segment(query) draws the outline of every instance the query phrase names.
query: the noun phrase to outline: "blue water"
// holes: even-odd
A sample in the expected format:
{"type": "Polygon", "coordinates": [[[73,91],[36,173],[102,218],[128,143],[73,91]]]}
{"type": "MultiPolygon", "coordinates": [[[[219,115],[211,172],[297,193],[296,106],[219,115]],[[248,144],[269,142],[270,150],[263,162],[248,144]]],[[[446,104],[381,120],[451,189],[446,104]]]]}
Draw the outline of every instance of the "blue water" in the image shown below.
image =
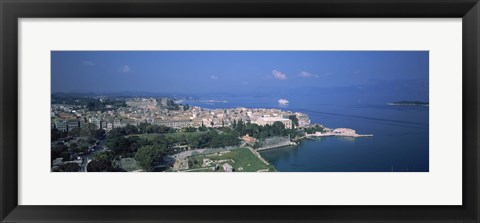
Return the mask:
{"type": "Polygon", "coordinates": [[[322,100],[318,97],[292,96],[286,98],[291,102],[288,106],[279,106],[277,102],[280,97],[267,95],[233,96],[212,96],[202,96],[199,100],[226,100],[226,103],[212,103],[197,101],[188,101],[189,104],[207,108],[232,108],[237,107],[260,108],[278,108],[284,110],[297,111],[308,114],[313,123],[319,123],[330,128],[337,128],[342,127],[355,129],[360,134],[374,134],[374,137],[357,138],[335,137],[328,137],[302,141],[298,146],[278,148],[260,152],[262,156],[275,166],[277,170],[284,172],[421,172],[429,172],[429,107],[421,106],[395,106],[387,105],[386,102],[374,103],[370,101],[354,100],[322,100]]]}

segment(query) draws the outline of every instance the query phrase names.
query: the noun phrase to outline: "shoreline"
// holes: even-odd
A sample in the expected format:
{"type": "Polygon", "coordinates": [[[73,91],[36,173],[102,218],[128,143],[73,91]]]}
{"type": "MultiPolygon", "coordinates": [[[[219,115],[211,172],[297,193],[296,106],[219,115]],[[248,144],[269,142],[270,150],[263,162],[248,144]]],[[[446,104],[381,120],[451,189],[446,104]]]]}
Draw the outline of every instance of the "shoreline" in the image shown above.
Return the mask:
{"type": "Polygon", "coordinates": [[[266,147],[255,149],[257,151],[263,151],[272,149],[285,147],[292,146],[297,146],[299,145],[295,142],[291,141],[289,142],[291,143],[277,146],[266,147]]]}
{"type": "Polygon", "coordinates": [[[349,134],[331,133],[325,133],[315,132],[317,133],[310,134],[306,134],[305,136],[306,138],[321,137],[335,136],[344,137],[351,137],[355,138],[366,137],[372,137],[375,135],[371,134],[349,134]]]}
{"type": "Polygon", "coordinates": [[[351,134],[331,133],[327,133],[315,132],[317,133],[309,134],[304,134],[306,135],[292,140],[291,139],[289,144],[282,145],[256,149],[256,151],[262,151],[279,148],[290,146],[294,147],[299,145],[300,142],[305,139],[310,139],[320,137],[333,137],[331,136],[342,137],[360,138],[367,137],[372,137],[375,135],[371,134],[351,134]]]}

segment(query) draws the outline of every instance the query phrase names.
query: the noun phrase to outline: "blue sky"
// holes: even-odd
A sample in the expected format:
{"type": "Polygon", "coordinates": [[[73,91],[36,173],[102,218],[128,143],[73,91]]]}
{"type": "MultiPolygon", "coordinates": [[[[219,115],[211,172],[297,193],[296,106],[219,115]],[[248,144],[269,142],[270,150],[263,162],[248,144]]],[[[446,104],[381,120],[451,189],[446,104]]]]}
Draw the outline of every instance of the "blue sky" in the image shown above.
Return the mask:
{"type": "Polygon", "coordinates": [[[244,93],[276,91],[292,89],[313,88],[331,89],[354,87],[358,88],[391,83],[398,87],[412,83],[423,82],[419,85],[406,86],[405,91],[411,90],[421,92],[417,95],[428,95],[429,55],[428,51],[52,51],[51,56],[52,80],[52,92],[126,92],[179,93],[197,94],[212,92],[244,93]]]}

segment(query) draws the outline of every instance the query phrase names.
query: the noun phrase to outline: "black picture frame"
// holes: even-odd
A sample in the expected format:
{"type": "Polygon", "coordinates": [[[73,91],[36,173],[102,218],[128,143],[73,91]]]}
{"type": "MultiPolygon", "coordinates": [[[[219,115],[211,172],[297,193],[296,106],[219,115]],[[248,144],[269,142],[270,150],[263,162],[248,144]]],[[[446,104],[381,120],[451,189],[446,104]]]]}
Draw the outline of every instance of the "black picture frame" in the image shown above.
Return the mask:
{"type": "Polygon", "coordinates": [[[1,85],[0,89],[0,216],[1,222],[243,222],[420,222],[479,222],[480,181],[479,174],[480,164],[479,147],[479,74],[480,6],[477,0],[275,0],[141,0],[96,1],[90,0],[0,0],[1,71],[0,80],[1,85]],[[18,141],[18,50],[18,18],[73,18],[75,17],[100,18],[165,17],[200,17],[223,18],[231,17],[286,18],[298,17],[399,18],[462,18],[463,64],[462,84],[463,128],[463,206],[457,206],[30,206],[18,205],[18,157],[17,153],[18,141]]]}

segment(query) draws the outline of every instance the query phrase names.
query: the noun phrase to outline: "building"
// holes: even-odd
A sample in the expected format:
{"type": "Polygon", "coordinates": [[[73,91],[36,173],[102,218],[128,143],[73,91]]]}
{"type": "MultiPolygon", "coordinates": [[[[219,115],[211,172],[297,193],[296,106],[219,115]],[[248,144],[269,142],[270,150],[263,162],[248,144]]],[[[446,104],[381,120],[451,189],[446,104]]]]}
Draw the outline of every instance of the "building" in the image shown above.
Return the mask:
{"type": "Polygon", "coordinates": [[[254,144],[257,140],[257,139],[253,137],[250,137],[247,133],[246,135],[242,137],[242,139],[245,143],[253,145],[251,144],[254,144]]]}
{"type": "Polygon", "coordinates": [[[157,103],[156,99],[155,98],[151,98],[145,99],[147,98],[144,98],[140,99],[135,99],[126,101],[126,105],[131,107],[135,107],[141,109],[156,109],[157,103]]]}
{"type": "Polygon", "coordinates": [[[155,120],[154,124],[159,125],[163,125],[168,127],[180,129],[181,128],[189,127],[193,124],[190,119],[179,119],[177,120],[155,120]]]}
{"type": "Polygon", "coordinates": [[[260,117],[252,123],[255,123],[262,126],[268,125],[272,125],[276,122],[280,122],[284,124],[285,126],[285,128],[291,129],[292,127],[292,121],[289,119],[281,117],[277,117],[265,116],[264,117],[260,117]]]}
{"type": "Polygon", "coordinates": [[[228,163],[224,163],[222,166],[225,172],[233,172],[233,167],[228,163]]]}
{"type": "Polygon", "coordinates": [[[105,129],[107,132],[112,130],[113,128],[113,123],[111,122],[107,122],[106,124],[106,128],[105,129]]]}
{"type": "Polygon", "coordinates": [[[161,98],[161,106],[166,107],[168,104],[168,98],[161,98]]]}
{"type": "Polygon", "coordinates": [[[56,120],[55,123],[55,128],[60,131],[65,132],[67,131],[67,124],[65,120],[56,120]]]}
{"type": "Polygon", "coordinates": [[[113,128],[115,128],[124,127],[125,125],[126,124],[122,124],[121,120],[117,119],[116,118],[113,122],[113,128]]]}
{"type": "Polygon", "coordinates": [[[89,124],[86,118],[80,118],[79,121],[79,126],[80,128],[84,128],[88,127],[88,123],[89,124]]]}
{"type": "Polygon", "coordinates": [[[355,130],[347,128],[336,128],[338,129],[334,129],[332,133],[334,134],[347,135],[354,135],[356,134],[355,130]]]}
{"type": "Polygon", "coordinates": [[[194,118],[192,121],[192,126],[195,127],[201,127],[203,123],[203,119],[199,118],[194,118]]]}
{"type": "Polygon", "coordinates": [[[96,124],[97,129],[98,129],[102,128],[101,123],[102,125],[102,122],[100,118],[96,117],[92,117],[91,119],[90,117],[90,123],[94,124],[95,126],[96,124]]]}
{"type": "Polygon", "coordinates": [[[67,120],[67,131],[72,131],[72,130],[80,127],[80,124],[78,120],[76,119],[69,119],[71,120],[67,120]]]}
{"type": "Polygon", "coordinates": [[[308,116],[308,115],[300,113],[296,113],[296,116],[298,120],[299,127],[303,127],[309,125],[310,125],[310,120],[308,116]]]}

